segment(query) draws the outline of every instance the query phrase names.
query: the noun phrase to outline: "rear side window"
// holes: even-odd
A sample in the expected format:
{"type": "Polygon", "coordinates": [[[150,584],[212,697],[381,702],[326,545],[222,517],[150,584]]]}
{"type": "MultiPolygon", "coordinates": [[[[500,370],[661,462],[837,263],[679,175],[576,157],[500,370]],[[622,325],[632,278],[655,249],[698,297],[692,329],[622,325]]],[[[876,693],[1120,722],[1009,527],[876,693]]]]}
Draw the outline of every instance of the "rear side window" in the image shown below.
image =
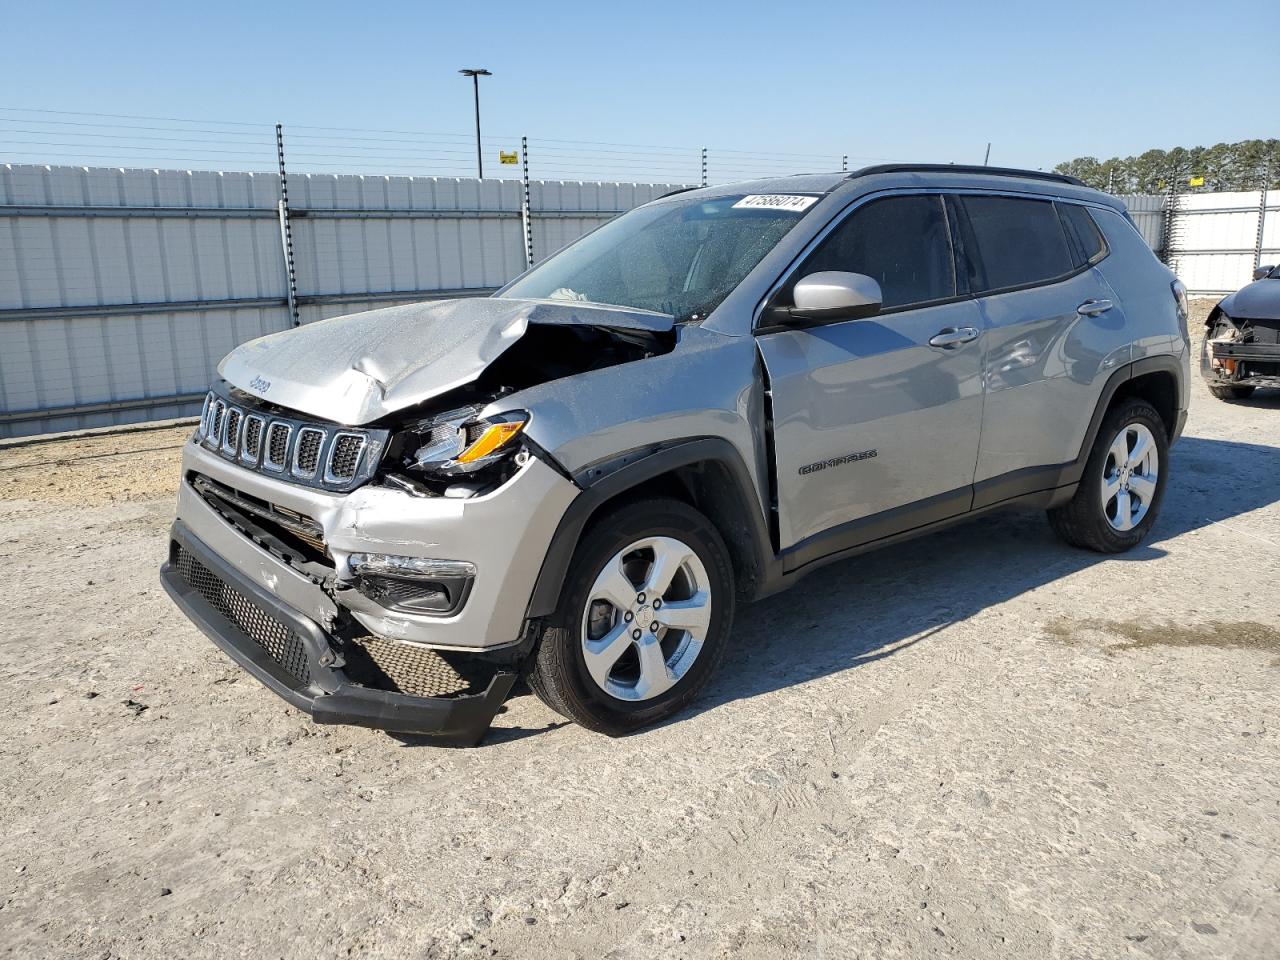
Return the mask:
{"type": "Polygon", "coordinates": [[[1056,205],[1078,266],[1095,263],[1102,259],[1107,252],[1104,240],[1100,231],[1087,208],[1076,204],[1060,203],[1056,205]]]}
{"type": "Polygon", "coordinates": [[[962,200],[976,243],[980,267],[978,279],[981,292],[1046,282],[1070,274],[1077,268],[1062,225],[1052,201],[986,196],[965,196],[962,200]]]}
{"type": "Polygon", "coordinates": [[[797,274],[797,278],[821,271],[839,271],[860,273],[874,278],[881,286],[884,308],[900,307],[954,297],[956,293],[954,268],[948,222],[941,197],[936,195],[910,195],[876,200],[856,209],[830,234],[797,274]]]}

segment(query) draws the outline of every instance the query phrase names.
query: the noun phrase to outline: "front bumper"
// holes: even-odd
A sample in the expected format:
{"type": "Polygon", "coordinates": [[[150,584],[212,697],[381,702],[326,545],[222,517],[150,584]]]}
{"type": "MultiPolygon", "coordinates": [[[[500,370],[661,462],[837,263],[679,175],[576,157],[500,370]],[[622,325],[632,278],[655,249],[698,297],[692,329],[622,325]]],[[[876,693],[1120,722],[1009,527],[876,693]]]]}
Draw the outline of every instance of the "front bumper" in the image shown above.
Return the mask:
{"type": "Polygon", "coordinates": [[[469,499],[419,498],[385,487],[367,484],[346,495],[311,489],[241,468],[193,442],[186,445],[177,514],[195,536],[254,582],[327,629],[341,610],[374,635],[443,650],[491,651],[517,643],[523,632],[529,598],[556,529],[569,504],[581,491],[536,457],[498,490],[469,499]],[[349,558],[360,552],[467,562],[476,568],[475,580],[462,607],[449,614],[412,613],[388,609],[353,589],[349,558]],[[191,485],[193,475],[204,476],[232,490],[309,518],[322,528],[325,547],[333,562],[334,591],[328,591],[236,530],[191,485]]]}
{"type": "Polygon", "coordinates": [[[1201,354],[1201,373],[1208,382],[1215,385],[1238,386],[1263,386],[1280,387],[1280,344],[1218,340],[1206,340],[1201,354]]]}
{"type": "Polygon", "coordinates": [[[278,695],[322,724],[349,724],[429,737],[436,742],[449,745],[474,745],[481,740],[517,678],[513,668],[491,667],[487,680],[457,674],[439,654],[414,648],[399,648],[418,657],[416,687],[458,688],[447,696],[414,696],[395,689],[396,678],[378,665],[371,673],[366,662],[360,669],[361,680],[354,679],[357,649],[364,658],[364,648],[337,642],[315,622],[251,580],[204,543],[179,519],[172,525],[170,558],[162,568],[161,581],[173,600],[193,622],[231,658],[278,695]],[[436,676],[423,678],[424,671],[435,670],[436,676]]]}

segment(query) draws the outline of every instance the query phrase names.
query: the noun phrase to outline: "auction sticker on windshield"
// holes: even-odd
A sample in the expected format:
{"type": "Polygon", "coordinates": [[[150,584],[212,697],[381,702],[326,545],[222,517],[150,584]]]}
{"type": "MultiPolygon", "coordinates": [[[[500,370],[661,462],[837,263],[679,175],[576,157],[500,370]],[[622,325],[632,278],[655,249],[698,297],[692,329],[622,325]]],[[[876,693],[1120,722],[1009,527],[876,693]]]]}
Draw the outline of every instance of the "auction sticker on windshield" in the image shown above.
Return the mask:
{"type": "Polygon", "coordinates": [[[774,209],[797,212],[802,212],[817,202],[818,198],[813,196],[795,195],[748,195],[732,205],[736,208],[774,209]]]}

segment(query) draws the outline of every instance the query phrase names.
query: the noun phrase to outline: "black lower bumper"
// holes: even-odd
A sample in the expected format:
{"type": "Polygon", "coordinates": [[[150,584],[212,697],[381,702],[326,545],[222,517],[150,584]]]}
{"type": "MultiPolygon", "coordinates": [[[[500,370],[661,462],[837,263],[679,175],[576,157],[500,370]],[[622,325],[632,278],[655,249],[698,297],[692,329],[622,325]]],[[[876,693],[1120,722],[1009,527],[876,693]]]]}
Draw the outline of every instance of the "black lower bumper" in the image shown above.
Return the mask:
{"type": "Polygon", "coordinates": [[[1247,343],[1215,341],[1211,343],[1212,355],[1215,359],[1231,359],[1239,361],[1268,362],[1280,362],[1280,344],[1251,342],[1247,343]]]}
{"type": "Polygon", "coordinates": [[[206,546],[179,519],[172,527],[169,561],[161,568],[161,582],[175,603],[224,652],[266,686],[319,723],[349,724],[421,736],[446,745],[473,745],[481,741],[517,678],[513,669],[495,669],[482,690],[443,697],[417,696],[355,682],[346,672],[343,653],[318,624],[289,607],[206,546]]]}

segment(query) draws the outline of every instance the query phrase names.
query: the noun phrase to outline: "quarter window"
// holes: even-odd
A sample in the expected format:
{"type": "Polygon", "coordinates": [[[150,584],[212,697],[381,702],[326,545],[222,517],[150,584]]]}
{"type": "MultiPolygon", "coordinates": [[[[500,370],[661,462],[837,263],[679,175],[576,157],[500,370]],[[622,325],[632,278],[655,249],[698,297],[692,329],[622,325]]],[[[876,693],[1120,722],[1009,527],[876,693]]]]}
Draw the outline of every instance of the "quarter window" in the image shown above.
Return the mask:
{"type": "Polygon", "coordinates": [[[900,307],[954,297],[956,292],[954,269],[948,224],[941,197],[934,195],[912,195],[885,198],[871,202],[855,210],[829,235],[796,275],[796,279],[819,271],[838,271],[860,273],[874,278],[880,283],[884,308],[900,307]]]}
{"type": "Polygon", "coordinates": [[[1057,205],[1066,233],[1076,255],[1077,266],[1096,262],[1102,258],[1106,251],[1105,243],[1100,231],[1086,207],[1077,204],[1061,203],[1057,205]]]}
{"type": "Polygon", "coordinates": [[[996,290],[1045,282],[1073,273],[1076,267],[1063,227],[1051,201],[988,196],[967,196],[962,199],[976,242],[982,271],[980,292],[996,290]]]}

